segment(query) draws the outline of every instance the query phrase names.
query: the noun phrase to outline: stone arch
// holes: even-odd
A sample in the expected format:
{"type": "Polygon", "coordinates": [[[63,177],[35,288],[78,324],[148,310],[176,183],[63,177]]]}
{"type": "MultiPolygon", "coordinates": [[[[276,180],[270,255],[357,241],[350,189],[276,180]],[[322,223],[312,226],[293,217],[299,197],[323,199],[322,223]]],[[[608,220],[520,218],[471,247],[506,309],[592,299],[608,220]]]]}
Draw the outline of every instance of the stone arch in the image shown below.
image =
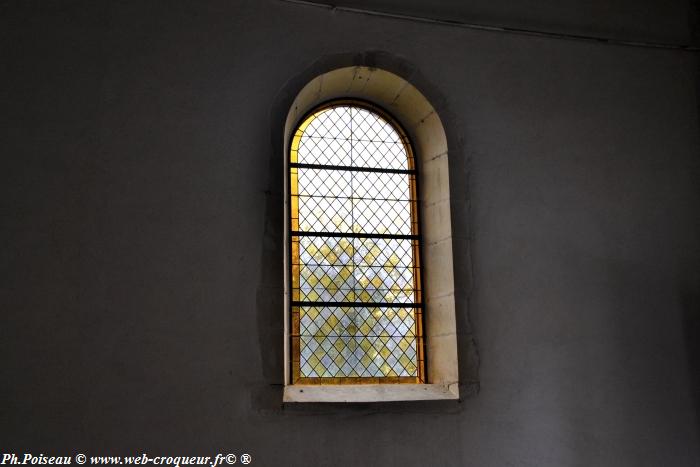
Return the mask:
{"type": "MultiPolygon", "coordinates": [[[[374,401],[440,399],[459,399],[458,378],[458,360],[451,220],[447,138],[439,115],[424,95],[408,81],[389,71],[369,66],[352,66],[335,69],[322,74],[308,82],[294,98],[284,124],[284,161],[288,160],[289,141],[296,126],[305,114],[325,101],[342,98],[355,98],[369,101],[389,111],[408,132],[413,144],[419,176],[419,198],[422,214],[423,256],[426,315],[426,348],[428,385],[393,385],[377,388],[383,385],[302,387],[290,385],[289,366],[285,364],[285,401],[297,402],[308,401],[374,401]]],[[[288,331],[289,289],[287,258],[287,223],[285,218],[285,343],[285,362],[289,361],[288,331]]],[[[289,210],[285,203],[285,217],[289,210]]],[[[285,161],[284,170],[288,170],[285,161]]]]}

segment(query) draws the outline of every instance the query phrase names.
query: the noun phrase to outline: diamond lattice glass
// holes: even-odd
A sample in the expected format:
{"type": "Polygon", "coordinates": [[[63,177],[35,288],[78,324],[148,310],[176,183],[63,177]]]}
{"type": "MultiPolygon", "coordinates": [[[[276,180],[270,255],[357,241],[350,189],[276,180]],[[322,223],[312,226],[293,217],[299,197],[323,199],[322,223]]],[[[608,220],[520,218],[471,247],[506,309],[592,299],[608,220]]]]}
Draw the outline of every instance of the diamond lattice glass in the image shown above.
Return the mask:
{"type": "Polygon", "coordinates": [[[416,193],[416,174],[410,147],[403,131],[380,110],[363,104],[337,103],[317,110],[304,119],[295,132],[290,151],[290,186],[291,326],[292,379],[297,384],[415,383],[424,381],[424,365],[418,219],[416,193]]]}

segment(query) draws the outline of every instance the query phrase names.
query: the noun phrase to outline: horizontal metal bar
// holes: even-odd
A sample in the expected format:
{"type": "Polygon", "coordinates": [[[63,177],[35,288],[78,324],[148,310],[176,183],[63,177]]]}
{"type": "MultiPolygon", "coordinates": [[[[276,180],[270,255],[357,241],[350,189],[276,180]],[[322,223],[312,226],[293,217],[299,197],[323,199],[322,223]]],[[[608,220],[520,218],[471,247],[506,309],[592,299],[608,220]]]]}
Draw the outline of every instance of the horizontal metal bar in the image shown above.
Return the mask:
{"type": "MultiPolygon", "coordinates": [[[[304,263],[298,262],[293,262],[290,264],[295,266],[310,267],[324,266],[341,267],[346,267],[352,269],[386,269],[387,266],[377,265],[348,264],[347,262],[330,263],[321,263],[309,261],[304,263]]],[[[400,270],[404,270],[408,271],[411,270],[416,271],[421,268],[418,266],[405,266],[398,265],[391,267],[391,269],[400,270]]],[[[419,289],[412,289],[415,290],[421,290],[419,289]]]]}
{"type": "MultiPolygon", "coordinates": [[[[359,339],[364,338],[393,337],[400,338],[405,338],[409,340],[424,340],[424,336],[418,336],[414,334],[391,334],[386,333],[382,334],[356,334],[352,335],[348,334],[333,334],[323,335],[323,337],[342,338],[355,338],[359,339]]],[[[292,337],[312,337],[321,336],[318,334],[300,333],[298,334],[290,333],[289,336],[292,337]]],[[[421,359],[417,359],[415,360],[421,361],[421,359]]]]}
{"type": "Polygon", "coordinates": [[[305,198],[309,198],[323,200],[334,199],[338,200],[353,201],[380,201],[414,203],[419,201],[415,199],[383,198],[365,197],[332,196],[322,195],[294,194],[293,194],[292,197],[305,198]]]}
{"type": "Polygon", "coordinates": [[[417,171],[413,170],[395,169],[375,168],[365,167],[343,166],[336,165],[314,164],[292,163],[288,164],[292,168],[314,169],[325,170],[350,171],[355,172],[370,172],[381,173],[402,174],[415,175],[417,171]]]}
{"type": "MultiPolygon", "coordinates": [[[[403,137],[399,135],[400,141],[388,140],[374,139],[358,138],[353,135],[353,137],[335,137],[323,136],[309,135],[297,129],[294,135],[302,135],[306,138],[314,140],[332,140],[344,142],[363,142],[378,143],[399,145],[403,145],[408,141],[403,137]]],[[[349,126],[345,125],[341,130],[342,131],[349,129],[349,126]]]]}
{"type": "Polygon", "coordinates": [[[423,308],[423,303],[397,303],[375,302],[345,302],[323,301],[291,301],[292,306],[329,307],[357,307],[380,308],[423,308]]]}
{"type": "Polygon", "coordinates": [[[421,239],[421,235],[405,235],[383,234],[359,233],[326,232],[313,232],[291,231],[291,236],[304,236],[308,237],[312,236],[321,237],[336,237],[359,238],[369,238],[392,239],[417,240],[421,239]]]}

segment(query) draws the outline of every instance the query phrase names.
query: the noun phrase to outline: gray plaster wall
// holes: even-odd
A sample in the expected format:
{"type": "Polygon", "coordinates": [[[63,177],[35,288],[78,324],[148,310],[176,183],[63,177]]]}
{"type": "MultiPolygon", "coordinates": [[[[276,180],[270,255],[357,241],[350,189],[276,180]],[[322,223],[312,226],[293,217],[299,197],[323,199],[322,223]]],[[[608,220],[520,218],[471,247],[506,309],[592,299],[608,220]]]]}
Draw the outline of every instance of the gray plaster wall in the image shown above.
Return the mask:
{"type": "Polygon", "coordinates": [[[336,0],[332,2],[325,0],[314,0],[320,3],[331,4],[349,8],[421,17],[456,22],[463,22],[533,31],[555,32],[572,35],[586,35],[621,40],[657,41],[675,44],[688,43],[697,24],[697,0],[640,1],[634,0],[523,0],[517,1],[495,0],[441,0],[437,2],[420,0],[336,0]]]}
{"type": "MultiPolygon", "coordinates": [[[[259,1],[0,1],[0,154],[0,243],[0,451],[54,455],[204,455],[251,452],[255,465],[700,466],[700,221],[697,53],[463,29],[263,0],[259,1]],[[282,126],[292,99],[306,82],[328,69],[356,64],[381,67],[407,78],[431,100],[445,124],[449,147],[462,398],[461,402],[282,406],[282,126]]],[[[571,27],[551,2],[544,13],[549,24],[575,32],[596,21],[583,11],[571,27]]],[[[641,6],[680,23],[688,4],[648,1],[641,6]]],[[[675,29],[655,23],[655,14],[647,29],[670,34],[675,29]]],[[[613,14],[605,27],[626,30],[613,14]]],[[[435,12],[449,16],[451,2],[445,2],[435,12]]],[[[629,1],[610,4],[624,10],[629,1]]],[[[505,11],[507,1],[492,4],[505,11]]]]}

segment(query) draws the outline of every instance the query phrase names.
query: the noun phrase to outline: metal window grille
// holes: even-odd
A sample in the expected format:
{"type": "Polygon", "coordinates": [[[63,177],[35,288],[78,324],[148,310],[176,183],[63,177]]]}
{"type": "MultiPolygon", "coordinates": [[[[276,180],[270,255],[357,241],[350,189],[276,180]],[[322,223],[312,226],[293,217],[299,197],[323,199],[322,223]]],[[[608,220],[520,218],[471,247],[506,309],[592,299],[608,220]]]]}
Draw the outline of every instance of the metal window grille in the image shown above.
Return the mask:
{"type": "Polygon", "coordinates": [[[366,103],[353,101],[337,101],[318,108],[302,119],[292,138],[289,165],[290,246],[290,316],[291,372],[293,384],[423,383],[425,371],[420,255],[420,238],[417,197],[417,175],[410,143],[404,131],[384,111],[366,103]]]}

